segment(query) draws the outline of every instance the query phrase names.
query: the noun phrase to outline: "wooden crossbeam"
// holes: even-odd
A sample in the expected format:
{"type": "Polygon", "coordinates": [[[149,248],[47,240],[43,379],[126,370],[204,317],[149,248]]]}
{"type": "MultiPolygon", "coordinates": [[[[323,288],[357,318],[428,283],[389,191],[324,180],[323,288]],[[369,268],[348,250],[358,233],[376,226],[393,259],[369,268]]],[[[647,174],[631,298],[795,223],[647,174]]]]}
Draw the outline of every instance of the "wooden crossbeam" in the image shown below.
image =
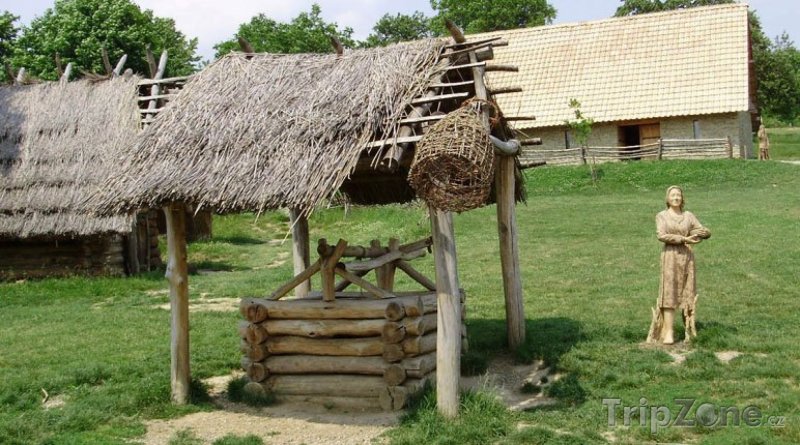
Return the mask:
{"type": "Polygon", "coordinates": [[[473,63],[464,64],[458,65],[450,66],[446,68],[447,71],[454,70],[479,67],[485,67],[487,66],[486,62],[475,62],[473,63]]]}
{"type": "Polygon", "coordinates": [[[501,87],[497,88],[493,88],[488,91],[490,95],[506,94],[511,93],[518,93],[523,91],[524,90],[520,87],[501,87]]]}
{"type": "Polygon", "coordinates": [[[178,83],[187,81],[191,76],[181,76],[179,77],[175,77],[159,79],[143,79],[138,82],[138,86],[144,86],[149,85],[169,83],[178,83]]]}
{"type": "Polygon", "coordinates": [[[469,97],[470,93],[466,92],[461,92],[459,93],[455,93],[439,95],[427,97],[419,97],[412,100],[410,104],[415,105],[424,103],[437,102],[452,99],[456,99],[469,97]]]}
{"type": "Polygon", "coordinates": [[[531,121],[536,120],[536,116],[504,116],[505,121],[531,121]]]}
{"type": "Polygon", "coordinates": [[[435,83],[431,84],[429,88],[451,88],[463,86],[473,85],[475,81],[471,80],[467,80],[465,81],[453,82],[435,83]]]}
{"type": "Polygon", "coordinates": [[[158,94],[160,95],[140,96],[137,100],[141,102],[145,101],[163,99],[167,99],[172,98],[176,96],[175,94],[158,94]]]}
{"type": "Polygon", "coordinates": [[[409,124],[427,122],[440,120],[446,116],[444,113],[440,115],[431,115],[413,118],[409,118],[401,119],[398,123],[405,124],[409,124]]]}
{"type": "Polygon", "coordinates": [[[490,38],[473,41],[469,41],[460,43],[456,43],[445,46],[446,49],[455,48],[462,48],[466,46],[483,44],[483,43],[499,41],[504,37],[500,36],[496,36],[490,38]]]}
{"type": "Polygon", "coordinates": [[[519,70],[518,66],[511,65],[491,64],[486,65],[486,72],[496,71],[511,72],[518,72],[519,70]]]}
{"type": "Polygon", "coordinates": [[[542,145],[542,139],[540,138],[528,138],[530,139],[526,139],[520,140],[520,145],[523,146],[542,145]]]}

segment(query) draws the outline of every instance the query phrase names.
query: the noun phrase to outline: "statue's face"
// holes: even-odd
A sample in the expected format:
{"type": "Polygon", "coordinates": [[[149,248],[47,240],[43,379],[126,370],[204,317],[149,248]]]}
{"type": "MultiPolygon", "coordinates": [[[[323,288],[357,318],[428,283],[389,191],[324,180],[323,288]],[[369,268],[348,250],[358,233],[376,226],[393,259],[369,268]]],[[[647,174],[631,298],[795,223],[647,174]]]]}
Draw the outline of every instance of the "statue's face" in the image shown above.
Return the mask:
{"type": "Polygon", "coordinates": [[[668,198],[669,206],[675,208],[680,208],[682,201],[682,194],[681,190],[677,189],[672,189],[669,193],[668,198]]]}

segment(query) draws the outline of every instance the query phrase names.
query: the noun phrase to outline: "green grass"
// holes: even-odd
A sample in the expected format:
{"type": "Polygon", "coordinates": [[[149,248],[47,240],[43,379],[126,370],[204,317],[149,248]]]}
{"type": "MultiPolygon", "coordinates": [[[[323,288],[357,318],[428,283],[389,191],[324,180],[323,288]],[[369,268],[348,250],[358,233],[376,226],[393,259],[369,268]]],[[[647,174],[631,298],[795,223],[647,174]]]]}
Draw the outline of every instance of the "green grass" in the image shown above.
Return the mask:
{"type": "Polygon", "coordinates": [[[792,127],[787,127],[783,128],[772,128],[768,129],[768,133],[770,141],[770,158],[776,160],[800,160],[800,128],[792,127]]]}
{"type": "MultiPolygon", "coordinates": [[[[515,355],[521,361],[543,359],[568,377],[547,392],[560,400],[555,407],[511,414],[485,394],[464,394],[461,417],[452,423],[438,416],[429,393],[389,436],[393,443],[498,443],[603,443],[612,435],[620,443],[663,442],[800,444],[800,359],[800,300],[796,297],[800,282],[800,167],[776,162],[722,160],[615,163],[598,165],[598,183],[593,183],[587,167],[542,168],[526,171],[529,202],[517,207],[528,341],[515,355]],[[640,346],[646,335],[658,287],[660,245],[655,238],[654,215],[663,208],[664,190],[671,184],[683,185],[688,207],[713,233],[712,238],[696,247],[699,295],[697,341],[685,364],[674,366],[666,352],[640,346]],[[609,428],[602,398],[620,398],[625,405],[638,406],[642,397],[651,405],[675,406],[673,399],[684,397],[725,406],[758,406],[766,415],[787,417],[785,427],[663,428],[652,434],[649,425],[609,428]],[[713,352],[735,349],[745,354],[724,365],[713,352]]],[[[169,402],[169,312],[156,307],[169,301],[162,271],[131,278],[71,278],[0,284],[0,444],[124,444],[145,434],[143,421],[214,409],[200,384],[194,384],[194,404],[177,408],[169,402]],[[46,409],[41,402],[43,388],[64,406],[46,409]]],[[[283,212],[269,212],[256,219],[252,214],[215,217],[214,240],[189,245],[189,256],[197,271],[190,278],[190,299],[267,295],[292,275],[289,241],[283,244],[289,225],[283,212]]],[[[460,281],[468,296],[469,370],[480,371],[490,356],[505,349],[504,310],[494,206],[455,216],[460,281]]],[[[320,210],[310,218],[311,238],[346,239],[354,244],[367,244],[372,238],[414,240],[427,235],[430,227],[421,204],[397,206],[320,210]]],[[[191,313],[192,373],[196,379],[225,374],[239,367],[238,313],[191,313]]],[[[420,270],[433,277],[432,257],[414,260],[420,270]]],[[[399,288],[413,288],[411,281],[400,279],[399,288]]]]}

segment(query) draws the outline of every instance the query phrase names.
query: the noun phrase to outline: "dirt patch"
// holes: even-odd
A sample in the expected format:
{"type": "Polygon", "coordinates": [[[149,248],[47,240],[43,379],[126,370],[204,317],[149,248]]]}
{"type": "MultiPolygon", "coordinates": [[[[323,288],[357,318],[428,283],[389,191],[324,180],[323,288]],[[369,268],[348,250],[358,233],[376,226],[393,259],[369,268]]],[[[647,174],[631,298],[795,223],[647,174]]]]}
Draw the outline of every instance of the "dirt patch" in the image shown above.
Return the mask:
{"type": "Polygon", "coordinates": [[[555,381],[561,376],[553,373],[551,368],[544,366],[543,362],[539,361],[526,365],[517,365],[511,357],[499,357],[491,362],[486,372],[480,376],[461,377],[460,384],[462,390],[486,390],[497,395],[511,410],[522,411],[556,404],[557,400],[544,396],[544,389],[555,381]]]}
{"type": "MultiPolygon", "coordinates": [[[[201,293],[201,298],[189,301],[189,309],[190,313],[201,312],[234,312],[239,310],[240,298],[210,298],[204,297],[201,293]]],[[[170,311],[171,310],[170,303],[165,303],[163,304],[155,305],[154,308],[170,311]]]]}
{"type": "Polygon", "coordinates": [[[720,351],[715,353],[716,358],[724,363],[728,363],[732,360],[744,354],[738,351],[720,351]]]}
{"type": "MultiPolygon", "coordinates": [[[[390,428],[397,425],[403,412],[387,412],[349,411],[343,408],[329,408],[311,403],[280,403],[270,407],[256,408],[228,400],[226,390],[229,380],[243,376],[241,371],[230,375],[215,377],[204,380],[210,396],[219,410],[192,414],[177,419],[148,421],[145,439],[145,444],[166,445],[175,434],[184,430],[189,430],[206,444],[230,434],[242,436],[251,434],[262,438],[266,444],[298,445],[303,444],[328,445],[379,445],[386,442],[381,435],[390,428]]],[[[509,357],[502,357],[493,361],[484,375],[461,378],[462,389],[487,390],[497,395],[511,410],[527,410],[556,403],[556,401],[543,395],[544,388],[559,378],[540,362],[527,365],[518,365],[509,357]]]]}
{"type": "Polygon", "coordinates": [[[60,394],[52,397],[42,388],[42,393],[44,396],[42,402],[42,407],[47,410],[63,407],[66,403],[65,395],[60,394]]]}
{"type": "Polygon", "coordinates": [[[302,444],[343,445],[381,444],[382,440],[378,436],[399,422],[400,413],[372,412],[352,412],[330,409],[315,404],[293,403],[282,403],[267,407],[255,408],[228,400],[226,390],[229,380],[242,376],[241,372],[203,380],[213,401],[220,409],[216,411],[191,414],[177,419],[148,421],[144,444],[165,445],[178,431],[189,430],[206,444],[230,434],[240,435],[255,435],[263,439],[266,444],[298,445],[302,444]]]}

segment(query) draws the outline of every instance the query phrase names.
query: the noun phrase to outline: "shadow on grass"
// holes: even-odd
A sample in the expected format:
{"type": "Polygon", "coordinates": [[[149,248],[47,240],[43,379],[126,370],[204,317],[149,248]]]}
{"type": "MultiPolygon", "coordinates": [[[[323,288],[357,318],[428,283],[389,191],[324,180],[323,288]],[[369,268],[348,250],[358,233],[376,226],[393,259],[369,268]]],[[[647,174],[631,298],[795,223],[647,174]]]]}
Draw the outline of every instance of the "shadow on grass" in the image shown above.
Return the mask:
{"type": "Polygon", "coordinates": [[[229,236],[214,236],[213,238],[206,240],[198,240],[193,243],[201,244],[214,242],[215,243],[226,243],[234,245],[258,245],[267,243],[264,240],[246,235],[233,235],[229,236]]]}
{"type": "Polygon", "coordinates": [[[547,318],[528,320],[526,324],[526,342],[514,352],[518,361],[528,363],[541,358],[546,366],[556,366],[560,361],[561,357],[581,341],[585,339],[581,324],[577,321],[566,317],[553,317],[547,318]]]}

